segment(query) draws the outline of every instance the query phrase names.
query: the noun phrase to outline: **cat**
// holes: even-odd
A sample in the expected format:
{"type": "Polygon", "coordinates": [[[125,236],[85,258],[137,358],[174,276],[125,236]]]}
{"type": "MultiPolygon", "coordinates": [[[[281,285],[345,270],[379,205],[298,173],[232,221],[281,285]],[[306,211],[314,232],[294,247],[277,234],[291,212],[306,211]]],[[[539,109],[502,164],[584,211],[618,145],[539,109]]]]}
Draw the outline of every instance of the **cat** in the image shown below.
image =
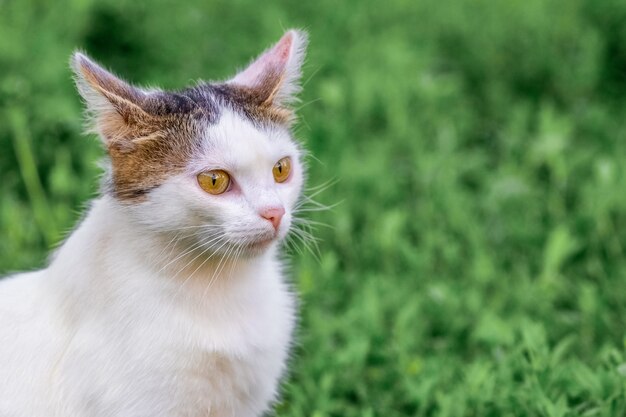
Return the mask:
{"type": "Polygon", "coordinates": [[[101,196],[92,201],[86,216],[51,258],[48,268],[0,280],[0,417],[132,416],[137,417],[180,416],[253,417],[267,412],[276,399],[280,377],[285,373],[295,320],[296,300],[284,277],[284,267],[279,258],[281,244],[292,225],[305,178],[302,149],[291,133],[307,38],[304,31],[292,30],[229,81],[199,84],[177,92],[137,88],[115,76],[78,51],[70,59],[78,90],[84,100],[93,130],[102,138],[107,154],[101,196]]]}

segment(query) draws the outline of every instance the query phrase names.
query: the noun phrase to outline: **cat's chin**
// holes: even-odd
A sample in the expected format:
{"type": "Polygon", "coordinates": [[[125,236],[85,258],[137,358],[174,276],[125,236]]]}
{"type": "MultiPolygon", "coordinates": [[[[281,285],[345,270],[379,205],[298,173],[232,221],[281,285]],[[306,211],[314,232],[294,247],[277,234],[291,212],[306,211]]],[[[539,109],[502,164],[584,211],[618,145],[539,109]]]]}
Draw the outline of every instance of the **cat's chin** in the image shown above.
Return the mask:
{"type": "Polygon", "coordinates": [[[278,241],[278,237],[267,238],[261,239],[242,245],[243,251],[248,256],[257,256],[262,254],[266,252],[275,245],[278,241]]]}
{"type": "Polygon", "coordinates": [[[267,249],[278,240],[274,237],[271,238],[268,238],[259,240],[248,244],[246,244],[246,248],[250,249],[251,250],[265,250],[267,249]]]}

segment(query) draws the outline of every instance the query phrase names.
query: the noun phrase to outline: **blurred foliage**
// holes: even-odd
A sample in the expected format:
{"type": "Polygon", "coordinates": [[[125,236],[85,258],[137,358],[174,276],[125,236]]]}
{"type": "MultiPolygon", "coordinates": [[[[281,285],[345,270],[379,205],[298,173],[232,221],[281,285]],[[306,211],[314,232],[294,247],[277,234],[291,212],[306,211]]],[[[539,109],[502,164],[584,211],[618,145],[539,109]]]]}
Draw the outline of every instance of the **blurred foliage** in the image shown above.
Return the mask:
{"type": "Polygon", "coordinates": [[[42,266],[47,253],[77,221],[84,204],[97,191],[97,160],[103,155],[96,140],[81,136],[81,104],[73,88],[67,62],[73,48],[81,48],[135,83],[176,88],[198,78],[223,79],[280,36],[283,29],[294,26],[309,29],[311,40],[298,134],[311,152],[310,185],[317,185],[335,177],[339,182],[316,197],[325,204],[341,203],[311,217],[332,227],[319,229],[321,260],[307,254],[293,256],[294,283],[302,297],[302,320],[291,368],[277,412],[279,416],[626,416],[626,114],[626,4],[621,0],[429,0],[270,2],[210,0],[178,2],[0,0],[0,272],[42,266]]]}

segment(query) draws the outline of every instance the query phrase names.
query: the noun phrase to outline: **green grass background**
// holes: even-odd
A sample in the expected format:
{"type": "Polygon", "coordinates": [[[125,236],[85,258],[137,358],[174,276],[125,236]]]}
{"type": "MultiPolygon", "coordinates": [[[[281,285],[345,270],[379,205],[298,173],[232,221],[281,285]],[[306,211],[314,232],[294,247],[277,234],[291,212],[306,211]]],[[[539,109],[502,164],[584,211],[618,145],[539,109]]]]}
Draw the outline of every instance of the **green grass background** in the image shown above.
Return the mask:
{"type": "Polygon", "coordinates": [[[310,159],[310,186],[340,180],[316,198],[327,205],[342,202],[332,210],[311,217],[332,227],[319,229],[321,261],[306,253],[293,256],[293,281],[301,296],[301,325],[289,375],[276,413],[280,416],[552,416],[626,416],[626,3],[622,0],[397,0],[260,2],[251,0],[130,1],[94,0],[0,0],[0,274],[43,266],[48,253],[75,224],[86,201],[95,195],[99,171],[95,162],[103,155],[96,139],[81,135],[81,104],[71,81],[67,58],[77,46],[135,83],[175,88],[197,79],[224,79],[292,26],[307,28],[311,41],[297,135],[317,159],[310,159]]]}

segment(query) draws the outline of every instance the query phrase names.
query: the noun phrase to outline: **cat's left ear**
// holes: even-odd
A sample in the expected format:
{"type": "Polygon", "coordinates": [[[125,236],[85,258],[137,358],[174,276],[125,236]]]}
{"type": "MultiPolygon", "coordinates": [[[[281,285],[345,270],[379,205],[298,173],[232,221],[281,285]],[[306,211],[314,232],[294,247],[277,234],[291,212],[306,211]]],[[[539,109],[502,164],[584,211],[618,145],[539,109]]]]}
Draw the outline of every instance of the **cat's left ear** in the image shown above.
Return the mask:
{"type": "Polygon", "coordinates": [[[258,105],[269,106],[286,107],[296,99],[296,95],[301,89],[300,83],[301,69],[304,59],[307,42],[307,33],[299,30],[288,30],[275,45],[263,53],[250,64],[247,68],[236,75],[229,83],[241,86],[253,91],[258,105]]]}

